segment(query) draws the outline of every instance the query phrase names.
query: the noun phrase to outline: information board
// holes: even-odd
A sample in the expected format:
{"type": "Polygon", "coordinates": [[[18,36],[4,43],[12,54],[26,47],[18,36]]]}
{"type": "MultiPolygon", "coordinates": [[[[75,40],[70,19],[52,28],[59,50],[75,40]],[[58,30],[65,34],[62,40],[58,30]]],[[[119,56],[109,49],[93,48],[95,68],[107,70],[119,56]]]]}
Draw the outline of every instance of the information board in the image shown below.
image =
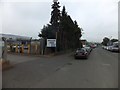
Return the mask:
{"type": "Polygon", "coordinates": [[[56,39],[47,39],[47,47],[56,47],[56,39]]]}

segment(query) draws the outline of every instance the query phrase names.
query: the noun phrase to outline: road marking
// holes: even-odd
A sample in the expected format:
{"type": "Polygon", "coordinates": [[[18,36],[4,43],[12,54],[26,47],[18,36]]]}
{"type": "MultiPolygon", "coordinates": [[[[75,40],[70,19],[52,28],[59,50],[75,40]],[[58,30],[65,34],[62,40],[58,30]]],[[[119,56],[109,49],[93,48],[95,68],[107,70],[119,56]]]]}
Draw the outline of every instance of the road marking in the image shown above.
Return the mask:
{"type": "Polygon", "coordinates": [[[112,64],[101,64],[104,66],[110,66],[112,64]]]}

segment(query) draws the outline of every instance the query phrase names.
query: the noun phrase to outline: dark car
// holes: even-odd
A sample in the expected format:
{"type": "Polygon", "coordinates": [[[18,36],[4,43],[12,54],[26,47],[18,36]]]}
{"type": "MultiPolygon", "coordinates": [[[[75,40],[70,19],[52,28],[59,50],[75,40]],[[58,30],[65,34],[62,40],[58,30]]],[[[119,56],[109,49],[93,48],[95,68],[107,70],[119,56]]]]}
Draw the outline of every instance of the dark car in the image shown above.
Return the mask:
{"type": "Polygon", "coordinates": [[[77,49],[74,55],[74,57],[75,59],[80,58],[86,58],[87,60],[88,56],[88,53],[86,49],[84,48],[81,48],[77,49]]]}

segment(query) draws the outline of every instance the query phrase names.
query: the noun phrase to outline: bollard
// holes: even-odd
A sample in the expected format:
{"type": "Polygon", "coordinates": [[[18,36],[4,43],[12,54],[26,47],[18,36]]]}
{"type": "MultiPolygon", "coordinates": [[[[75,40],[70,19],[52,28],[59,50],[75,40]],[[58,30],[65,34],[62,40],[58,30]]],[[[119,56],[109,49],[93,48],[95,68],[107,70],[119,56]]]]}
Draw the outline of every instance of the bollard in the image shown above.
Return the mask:
{"type": "Polygon", "coordinates": [[[24,45],[22,43],[22,53],[24,53],[24,45]]]}
{"type": "Polygon", "coordinates": [[[35,51],[37,55],[37,47],[39,46],[35,45],[35,51]]]}
{"type": "Polygon", "coordinates": [[[30,54],[30,45],[28,45],[28,54],[30,54]]]}
{"type": "Polygon", "coordinates": [[[18,45],[16,43],[16,53],[18,53],[18,45]]]}

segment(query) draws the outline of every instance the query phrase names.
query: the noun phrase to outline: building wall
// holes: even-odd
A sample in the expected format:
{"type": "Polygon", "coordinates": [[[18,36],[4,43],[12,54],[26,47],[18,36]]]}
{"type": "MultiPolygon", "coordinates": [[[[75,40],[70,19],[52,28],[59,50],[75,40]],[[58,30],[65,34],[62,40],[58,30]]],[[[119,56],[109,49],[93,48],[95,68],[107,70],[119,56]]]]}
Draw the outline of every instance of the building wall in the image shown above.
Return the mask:
{"type": "Polygon", "coordinates": [[[82,45],[86,45],[87,40],[86,42],[86,40],[81,40],[82,45]]]}

